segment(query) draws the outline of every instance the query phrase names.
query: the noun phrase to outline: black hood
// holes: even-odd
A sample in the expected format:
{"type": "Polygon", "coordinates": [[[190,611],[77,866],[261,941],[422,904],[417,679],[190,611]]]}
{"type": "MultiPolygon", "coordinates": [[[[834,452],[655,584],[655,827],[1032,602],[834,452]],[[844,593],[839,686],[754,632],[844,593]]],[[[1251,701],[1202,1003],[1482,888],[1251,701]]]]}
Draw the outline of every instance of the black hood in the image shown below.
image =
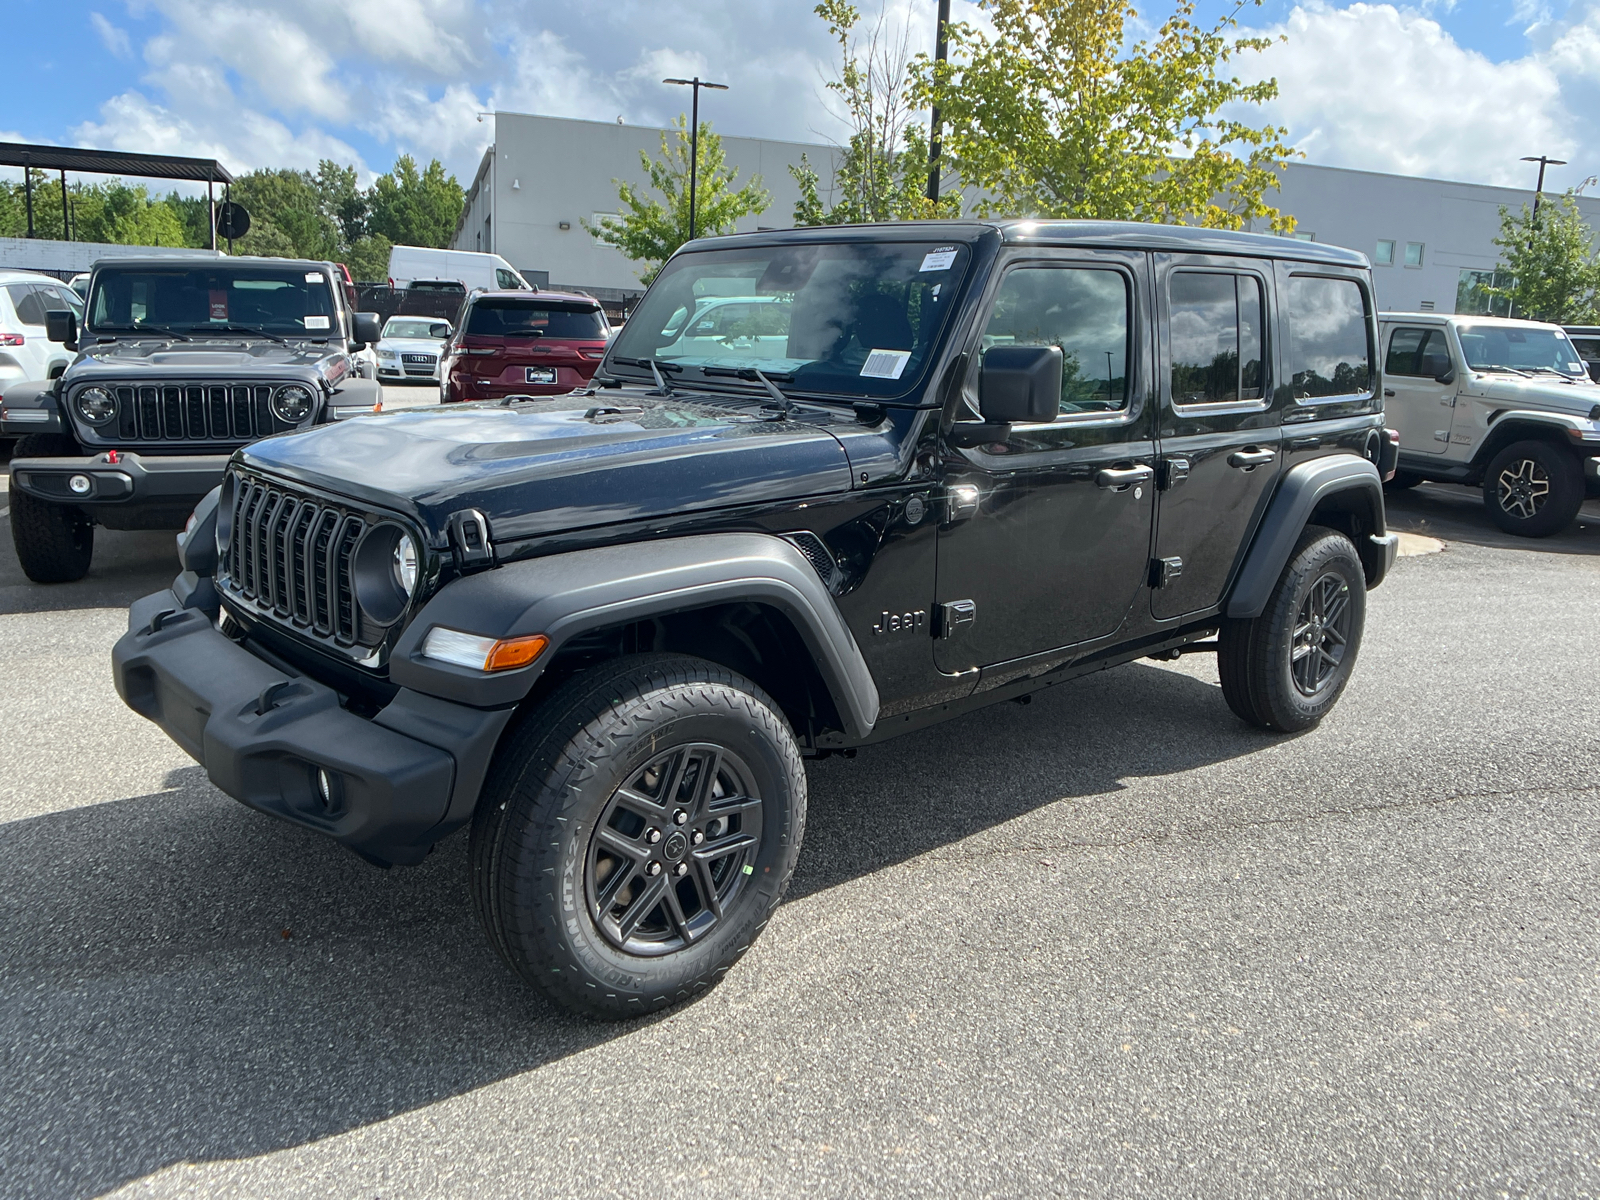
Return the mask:
{"type": "Polygon", "coordinates": [[[264,339],[234,339],[206,338],[190,342],[138,340],[83,345],[79,358],[71,366],[72,383],[94,379],[116,379],[132,381],[159,376],[181,376],[187,378],[265,376],[279,370],[295,375],[318,370],[331,380],[336,373],[332,364],[346,360],[337,342],[292,341],[282,344],[264,339]]]}
{"type": "Polygon", "coordinates": [[[245,465],[382,507],[412,512],[438,537],[453,512],[475,507],[487,516],[496,542],[664,515],[843,492],[851,489],[852,469],[838,435],[857,423],[851,413],[806,408],[783,420],[767,419],[755,403],[746,405],[612,392],[605,398],[566,396],[510,406],[489,402],[377,414],[255,443],[238,453],[245,465]]]}

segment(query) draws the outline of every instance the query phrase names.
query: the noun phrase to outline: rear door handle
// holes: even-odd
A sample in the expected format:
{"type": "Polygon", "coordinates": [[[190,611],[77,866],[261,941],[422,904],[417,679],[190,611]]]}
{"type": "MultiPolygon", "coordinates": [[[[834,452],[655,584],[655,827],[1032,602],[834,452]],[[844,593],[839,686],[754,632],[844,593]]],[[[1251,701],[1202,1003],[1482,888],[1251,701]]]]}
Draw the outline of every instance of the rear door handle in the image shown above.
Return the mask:
{"type": "Polygon", "coordinates": [[[1138,465],[1126,468],[1107,468],[1099,470],[1094,477],[1098,487],[1116,491],[1125,491],[1130,486],[1147,482],[1154,478],[1154,469],[1146,465],[1138,465]]]}
{"type": "Polygon", "coordinates": [[[1393,389],[1385,388],[1382,394],[1387,398],[1391,398],[1395,397],[1396,393],[1393,389]]]}
{"type": "Polygon", "coordinates": [[[1272,462],[1275,457],[1275,451],[1271,449],[1258,449],[1236,451],[1229,455],[1227,461],[1229,466],[1248,470],[1272,462]]]}

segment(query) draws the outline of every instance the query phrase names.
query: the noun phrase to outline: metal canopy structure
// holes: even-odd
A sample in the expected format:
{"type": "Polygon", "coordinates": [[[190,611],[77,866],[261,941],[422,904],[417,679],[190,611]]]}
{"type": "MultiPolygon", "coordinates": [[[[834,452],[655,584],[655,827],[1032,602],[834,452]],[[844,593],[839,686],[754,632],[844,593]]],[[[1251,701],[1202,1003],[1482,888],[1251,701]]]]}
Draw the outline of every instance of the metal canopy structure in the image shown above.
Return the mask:
{"type": "Polygon", "coordinates": [[[233,180],[231,173],[218,161],[211,159],[19,143],[0,142],[0,165],[24,167],[29,237],[34,237],[32,186],[32,169],[60,171],[62,187],[63,227],[67,240],[71,240],[70,215],[67,204],[66,172],[89,173],[206,182],[210,209],[211,249],[216,249],[216,207],[213,185],[220,181],[226,188],[233,180]]]}

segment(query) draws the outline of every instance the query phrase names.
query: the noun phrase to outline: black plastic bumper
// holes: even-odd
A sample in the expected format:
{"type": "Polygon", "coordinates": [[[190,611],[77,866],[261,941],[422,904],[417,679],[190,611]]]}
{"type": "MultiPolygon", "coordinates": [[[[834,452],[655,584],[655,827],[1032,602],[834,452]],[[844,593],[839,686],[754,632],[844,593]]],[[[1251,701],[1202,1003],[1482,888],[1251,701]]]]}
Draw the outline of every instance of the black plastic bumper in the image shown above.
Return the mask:
{"type": "Polygon", "coordinates": [[[150,456],[118,451],[114,462],[107,453],[88,457],[15,459],[11,464],[11,485],[37,498],[58,503],[89,506],[151,502],[165,504],[194,503],[220,483],[230,455],[176,456],[150,456]],[[73,489],[75,478],[83,490],[73,489]]]}
{"type": "Polygon", "coordinates": [[[335,691],[305,676],[288,674],[220,634],[201,610],[184,608],[171,590],[144,597],[130,608],[129,631],[116,643],[112,656],[115,686],[127,705],[156,723],[204,767],[213,784],[250,807],[327,834],[363,856],[386,865],[419,863],[433,844],[469,819],[488,761],[512,710],[480,710],[404,690],[371,721],[343,709],[335,691]],[[327,795],[319,784],[319,771],[325,773],[327,795]]]}

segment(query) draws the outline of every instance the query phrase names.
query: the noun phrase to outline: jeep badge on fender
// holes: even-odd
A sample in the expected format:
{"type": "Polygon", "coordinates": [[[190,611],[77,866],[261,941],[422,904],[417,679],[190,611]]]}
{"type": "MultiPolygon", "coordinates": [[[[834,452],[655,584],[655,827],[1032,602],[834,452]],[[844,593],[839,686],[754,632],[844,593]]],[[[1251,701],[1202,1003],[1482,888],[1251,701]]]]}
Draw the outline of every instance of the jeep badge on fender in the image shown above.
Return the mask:
{"type": "Polygon", "coordinates": [[[175,586],[136,602],[113,657],[117,689],[244,804],[334,838],[373,864],[418,864],[443,838],[466,833],[469,888],[486,936],[512,971],[560,1004],[595,1017],[633,1017],[693,998],[719,981],[767,924],[797,863],[807,806],[805,759],[856,748],[1143,656],[1215,649],[1225,703],[1249,725],[1287,732],[1313,727],[1338,700],[1357,662],[1367,598],[1394,560],[1381,491],[1395,445],[1384,427],[1369,271],[1361,254],[1295,239],[1138,224],[934,222],[757,232],[688,243],[666,262],[582,392],[393,412],[264,439],[238,451],[184,534],[175,586]]]}

